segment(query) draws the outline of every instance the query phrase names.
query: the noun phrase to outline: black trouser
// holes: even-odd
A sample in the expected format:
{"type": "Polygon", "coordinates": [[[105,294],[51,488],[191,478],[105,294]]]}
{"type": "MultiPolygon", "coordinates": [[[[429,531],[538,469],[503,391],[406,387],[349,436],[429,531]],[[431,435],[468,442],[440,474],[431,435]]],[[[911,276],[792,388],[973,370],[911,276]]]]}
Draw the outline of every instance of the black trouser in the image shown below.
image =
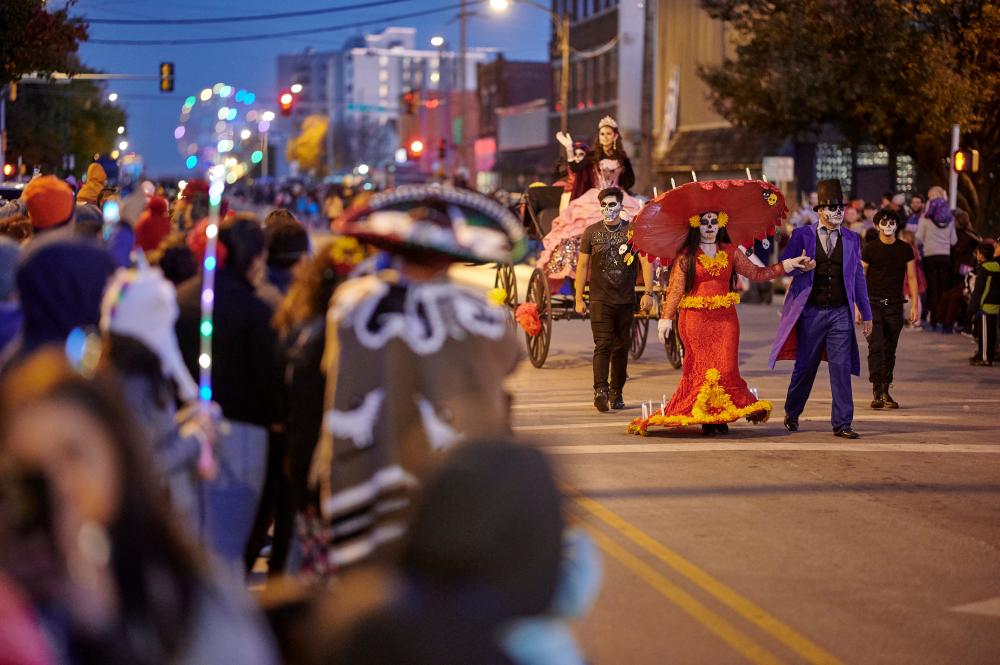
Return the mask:
{"type": "Polygon", "coordinates": [[[868,339],[869,350],[868,357],[870,380],[873,384],[890,384],[893,380],[893,374],[899,337],[904,324],[903,307],[902,302],[872,299],[871,304],[873,316],[872,327],[872,332],[868,339]]]}
{"type": "Polygon", "coordinates": [[[937,308],[944,293],[949,289],[951,281],[951,258],[947,255],[923,257],[922,264],[927,283],[926,300],[923,316],[924,320],[929,320],[931,324],[935,325],[939,323],[937,308]]]}
{"type": "Polygon", "coordinates": [[[606,389],[610,386],[612,390],[621,390],[627,378],[627,366],[635,304],[613,304],[598,302],[590,302],[590,319],[595,345],[593,359],[594,389],[606,389]]]}
{"type": "Polygon", "coordinates": [[[996,353],[998,319],[998,315],[994,314],[985,314],[981,312],[973,316],[975,334],[978,344],[977,353],[977,357],[981,360],[988,362],[994,362],[996,353]]]}

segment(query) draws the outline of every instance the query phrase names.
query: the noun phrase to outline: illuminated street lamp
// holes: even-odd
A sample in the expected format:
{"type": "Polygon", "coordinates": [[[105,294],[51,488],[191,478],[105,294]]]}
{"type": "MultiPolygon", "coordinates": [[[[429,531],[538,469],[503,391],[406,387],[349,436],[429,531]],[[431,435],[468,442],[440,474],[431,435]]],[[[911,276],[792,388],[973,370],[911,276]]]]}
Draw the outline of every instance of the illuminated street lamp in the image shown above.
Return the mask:
{"type": "Polygon", "coordinates": [[[298,83],[296,83],[290,86],[290,92],[294,94],[298,94],[302,92],[303,88],[302,84],[298,83]]]}
{"type": "Polygon", "coordinates": [[[118,99],[118,94],[114,92],[113,92],[108,95],[108,101],[113,103],[117,101],[118,99]]]}
{"type": "Polygon", "coordinates": [[[123,140],[118,145],[119,151],[123,151],[127,150],[128,146],[129,145],[127,141],[123,140]]]}
{"type": "Polygon", "coordinates": [[[123,126],[119,126],[117,129],[117,133],[120,135],[124,134],[125,132],[125,127],[123,126]]]}
{"type": "MultiPolygon", "coordinates": [[[[560,96],[560,117],[561,131],[566,132],[568,128],[569,82],[570,69],[569,65],[570,45],[569,41],[570,21],[568,11],[561,16],[536,0],[516,0],[532,6],[548,14],[553,22],[560,47],[561,55],[560,96]]],[[[505,11],[511,4],[510,0],[490,0],[489,4],[492,9],[499,12],[505,11]]]]}
{"type": "Polygon", "coordinates": [[[438,48],[444,45],[444,37],[440,36],[433,36],[430,41],[431,45],[438,48]]]}

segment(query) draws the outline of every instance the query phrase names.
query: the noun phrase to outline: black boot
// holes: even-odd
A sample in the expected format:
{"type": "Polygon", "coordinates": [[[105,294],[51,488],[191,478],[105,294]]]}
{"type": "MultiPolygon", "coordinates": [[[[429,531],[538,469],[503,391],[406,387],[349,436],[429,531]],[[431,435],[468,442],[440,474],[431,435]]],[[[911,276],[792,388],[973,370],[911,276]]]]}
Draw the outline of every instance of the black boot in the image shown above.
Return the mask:
{"type": "Polygon", "coordinates": [[[594,404],[598,411],[603,412],[607,412],[609,409],[609,401],[607,388],[600,388],[595,390],[594,404]]]}
{"type": "Polygon", "coordinates": [[[886,405],[884,401],[883,384],[879,383],[873,383],[873,399],[870,405],[872,409],[883,409],[886,405]]]}
{"type": "Polygon", "coordinates": [[[714,425],[710,424],[702,424],[701,429],[702,427],[702,432],[703,436],[711,437],[715,435],[716,431],[714,425]]]}
{"type": "Polygon", "coordinates": [[[889,388],[891,384],[887,383],[881,384],[882,390],[882,398],[885,408],[894,409],[898,409],[899,405],[889,393],[889,388]]]}
{"type": "Polygon", "coordinates": [[[610,408],[616,410],[620,410],[625,408],[625,404],[623,400],[622,390],[612,388],[609,393],[610,408]]]}
{"type": "Polygon", "coordinates": [[[728,435],[729,431],[728,424],[722,424],[716,425],[716,433],[719,435],[728,435]]]}

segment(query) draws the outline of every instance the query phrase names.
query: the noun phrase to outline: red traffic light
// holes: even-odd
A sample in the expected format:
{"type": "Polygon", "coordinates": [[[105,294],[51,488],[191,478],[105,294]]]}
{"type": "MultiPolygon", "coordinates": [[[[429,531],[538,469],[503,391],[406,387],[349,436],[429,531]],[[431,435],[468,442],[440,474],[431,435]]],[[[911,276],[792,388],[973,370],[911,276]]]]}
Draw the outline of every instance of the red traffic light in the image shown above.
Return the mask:
{"type": "Polygon", "coordinates": [[[4,164],[3,169],[3,173],[5,177],[10,177],[14,172],[14,165],[7,163],[9,164],[4,164]]]}
{"type": "Polygon", "coordinates": [[[283,116],[290,116],[294,103],[294,95],[288,91],[284,91],[279,97],[279,101],[280,111],[283,116]]]}
{"type": "Polygon", "coordinates": [[[979,154],[978,150],[970,149],[959,149],[952,154],[952,168],[957,173],[977,173],[979,170],[979,154]]]}
{"type": "Polygon", "coordinates": [[[423,152],[424,148],[424,143],[418,139],[414,139],[409,146],[409,150],[411,154],[415,156],[419,156],[423,152]]]}

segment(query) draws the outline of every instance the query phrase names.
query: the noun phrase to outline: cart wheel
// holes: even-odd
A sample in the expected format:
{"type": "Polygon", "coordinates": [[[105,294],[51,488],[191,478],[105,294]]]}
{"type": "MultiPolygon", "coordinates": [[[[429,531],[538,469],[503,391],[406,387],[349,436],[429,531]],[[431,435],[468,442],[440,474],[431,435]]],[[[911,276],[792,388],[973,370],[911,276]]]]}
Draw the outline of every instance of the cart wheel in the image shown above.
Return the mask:
{"type": "Polygon", "coordinates": [[[526,342],[529,358],[534,367],[539,368],[543,366],[548,354],[551,336],[552,317],[551,313],[551,298],[546,277],[537,267],[532,273],[529,280],[526,298],[526,302],[534,303],[537,308],[542,328],[538,335],[533,337],[526,334],[526,342]]]}
{"type": "Polygon", "coordinates": [[[503,288],[506,293],[505,305],[510,308],[515,308],[518,304],[517,283],[513,265],[506,263],[498,263],[496,266],[496,271],[494,283],[494,288],[503,288]]]}
{"type": "Polygon", "coordinates": [[[629,353],[632,360],[638,360],[644,352],[647,342],[649,330],[649,317],[634,317],[631,332],[631,340],[629,353]]]}
{"type": "Polygon", "coordinates": [[[672,327],[666,339],[665,347],[667,358],[674,369],[678,369],[682,367],[684,352],[683,345],[677,333],[676,324],[672,327]]]}

